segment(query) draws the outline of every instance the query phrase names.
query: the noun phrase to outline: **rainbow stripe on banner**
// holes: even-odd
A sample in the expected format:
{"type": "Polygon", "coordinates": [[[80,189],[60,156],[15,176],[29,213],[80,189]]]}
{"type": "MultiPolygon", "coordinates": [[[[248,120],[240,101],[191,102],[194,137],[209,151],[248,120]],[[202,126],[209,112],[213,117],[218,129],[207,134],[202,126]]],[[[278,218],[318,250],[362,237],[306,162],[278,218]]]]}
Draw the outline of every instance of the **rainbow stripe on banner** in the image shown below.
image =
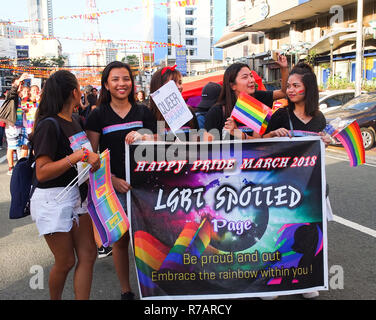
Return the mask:
{"type": "Polygon", "coordinates": [[[88,195],[88,211],[90,215],[103,246],[107,247],[121,238],[129,229],[129,222],[124,210],[116,195],[111,181],[110,160],[110,155],[108,150],[106,150],[100,155],[101,161],[101,167],[95,172],[90,172],[89,179],[90,183],[88,195]]]}
{"type": "Polygon", "coordinates": [[[240,122],[244,124],[255,131],[261,135],[264,134],[272,114],[272,110],[267,106],[262,103],[256,99],[244,93],[241,93],[232,112],[231,117],[240,122]]]}
{"type": "Polygon", "coordinates": [[[169,269],[173,270],[178,271],[184,270],[183,258],[183,254],[187,252],[187,251],[196,256],[200,257],[210,242],[211,236],[211,226],[209,221],[205,218],[199,226],[196,222],[189,222],[185,225],[183,229],[162,265],[160,269],[169,269]]]}
{"type": "Polygon", "coordinates": [[[212,227],[210,221],[205,217],[200,224],[193,222],[187,222],[179,235],[172,248],[170,248],[148,233],[140,230],[134,233],[134,239],[135,256],[138,278],[140,283],[145,290],[158,287],[156,283],[152,281],[152,274],[161,270],[166,269],[178,272],[184,270],[183,261],[183,254],[188,252],[192,255],[200,257],[208,247],[211,239],[212,231],[212,227]]]}

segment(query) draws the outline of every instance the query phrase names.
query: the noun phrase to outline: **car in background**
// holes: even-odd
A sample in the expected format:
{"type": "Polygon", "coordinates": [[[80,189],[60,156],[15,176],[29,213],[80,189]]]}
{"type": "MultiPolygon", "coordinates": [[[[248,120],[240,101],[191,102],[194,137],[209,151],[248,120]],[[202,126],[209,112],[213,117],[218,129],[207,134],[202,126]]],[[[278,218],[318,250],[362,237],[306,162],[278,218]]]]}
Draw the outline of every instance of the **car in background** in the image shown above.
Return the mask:
{"type": "Polygon", "coordinates": [[[346,90],[342,90],[324,91],[319,93],[319,110],[325,114],[330,111],[332,111],[338,109],[350,100],[354,98],[355,94],[355,90],[353,89],[344,89],[346,90]]]}
{"type": "MultiPolygon", "coordinates": [[[[335,110],[325,113],[326,121],[328,123],[333,120],[337,118],[341,118],[341,120],[350,120],[355,119],[359,125],[363,139],[363,142],[365,150],[369,150],[375,145],[376,129],[376,92],[370,93],[362,94],[356,97],[349,101],[341,107],[335,110]]],[[[335,144],[340,144],[337,140],[335,144]]]]}

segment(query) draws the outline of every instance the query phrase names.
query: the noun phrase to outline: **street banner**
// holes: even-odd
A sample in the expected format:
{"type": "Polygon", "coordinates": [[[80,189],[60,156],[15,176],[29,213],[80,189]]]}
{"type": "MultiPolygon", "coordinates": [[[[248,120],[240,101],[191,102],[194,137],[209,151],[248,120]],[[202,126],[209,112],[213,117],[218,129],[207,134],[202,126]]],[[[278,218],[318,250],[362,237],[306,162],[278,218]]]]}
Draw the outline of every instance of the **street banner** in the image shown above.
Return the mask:
{"type": "Polygon", "coordinates": [[[129,229],[129,222],[124,210],[114,190],[111,179],[110,162],[110,153],[107,148],[100,156],[101,160],[101,167],[95,172],[90,172],[89,177],[88,206],[88,210],[94,226],[95,228],[96,237],[97,245],[107,247],[121,238],[129,229]]]}
{"type": "Polygon", "coordinates": [[[327,248],[325,202],[325,177],[324,146],[319,137],[259,139],[243,143],[226,141],[209,143],[143,143],[127,146],[126,169],[127,180],[132,187],[127,201],[140,295],[141,299],[211,299],[271,296],[301,293],[327,289],[327,248]]]}
{"type": "Polygon", "coordinates": [[[193,118],[192,114],[185,102],[174,81],[171,80],[164,85],[159,89],[151,94],[153,100],[157,106],[165,120],[169,126],[172,132],[176,133],[181,127],[193,118]]]}
{"type": "Polygon", "coordinates": [[[176,58],[177,70],[179,70],[182,75],[185,76],[187,75],[187,65],[186,50],[186,46],[182,46],[181,48],[177,47],[175,48],[176,54],[176,58]]]}

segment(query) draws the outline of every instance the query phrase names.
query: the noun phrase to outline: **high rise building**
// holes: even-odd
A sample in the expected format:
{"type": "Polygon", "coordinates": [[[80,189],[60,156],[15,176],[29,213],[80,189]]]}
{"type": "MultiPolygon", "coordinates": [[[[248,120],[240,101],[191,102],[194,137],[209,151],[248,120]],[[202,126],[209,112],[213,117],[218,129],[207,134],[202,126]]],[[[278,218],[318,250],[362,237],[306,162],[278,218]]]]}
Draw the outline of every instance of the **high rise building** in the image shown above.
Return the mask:
{"type": "MultiPolygon", "coordinates": [[[[179,1],[167,0],[168,6],[153,6],[151,0],[144,0],[144,20],[145,40],[158,42],[179,44],[186,47],[186,55],[190,62],[201,62],[205,61],[209,62],[222,59],[221,50],[217,50],[214,46],[215,41],[219,39],[226,24],[226,8],[225,3],[221,0],[213,0],[199,1],[195,0],[179,1]]],[[[175,60],[176,56],[176,50],[174,46],[157,47],[152,51],[155,55],[155,63],[158,64],[162,63],[168,59],[169,63],[175,60]]],[[[150,50],[146,48],[146,53],[150,50]]]]}
{"type": "Polygon", "coordinates": [[[41,34],[49,37],[53,37],[53,23],[52,0],[28,0],[28,8],[29,16],[30,24],[29,22],[30,33],[35,34],[41,34]]]}

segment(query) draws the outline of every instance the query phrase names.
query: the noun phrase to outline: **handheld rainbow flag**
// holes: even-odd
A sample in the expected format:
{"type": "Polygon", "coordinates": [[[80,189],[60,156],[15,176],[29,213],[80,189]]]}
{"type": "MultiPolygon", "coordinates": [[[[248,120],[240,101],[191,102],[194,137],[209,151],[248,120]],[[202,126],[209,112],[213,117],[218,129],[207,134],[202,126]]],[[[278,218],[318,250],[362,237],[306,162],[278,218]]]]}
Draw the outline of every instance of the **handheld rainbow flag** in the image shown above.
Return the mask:
{"type": "Polygon", "coordinates": [[[345,149],[347,153],[350,160],[350,166],[355,167],[365,163],[365,151],[362,137],[361,132],[359,126],[355,120],[354,120],[343,128],[336,128],[330,124],[324,130],[333,137],[337,138],[341,142],[345,149]]]}
{"type": "Polygon", "coordinates": [[[261,135],[264,134],[272,114],[272,110],[268,107],[256,99],[244,93],[241,93],[238,98],[231,115],[235,120],[244,124],[255,131],[261,135]]]}
{"type": "Polygon", "coordinates": [[[88,211],[98,234],[103,245],[106,247],[120,239],[129,229],[129,222],[124,210],[117,197],[111,181],[110,160],[110,155],[108,150],[106,150],[100,155],[101,161],[101,167],[95,172],[90,172],[89,179],[90,183],[88,195],[88,211]]]}

